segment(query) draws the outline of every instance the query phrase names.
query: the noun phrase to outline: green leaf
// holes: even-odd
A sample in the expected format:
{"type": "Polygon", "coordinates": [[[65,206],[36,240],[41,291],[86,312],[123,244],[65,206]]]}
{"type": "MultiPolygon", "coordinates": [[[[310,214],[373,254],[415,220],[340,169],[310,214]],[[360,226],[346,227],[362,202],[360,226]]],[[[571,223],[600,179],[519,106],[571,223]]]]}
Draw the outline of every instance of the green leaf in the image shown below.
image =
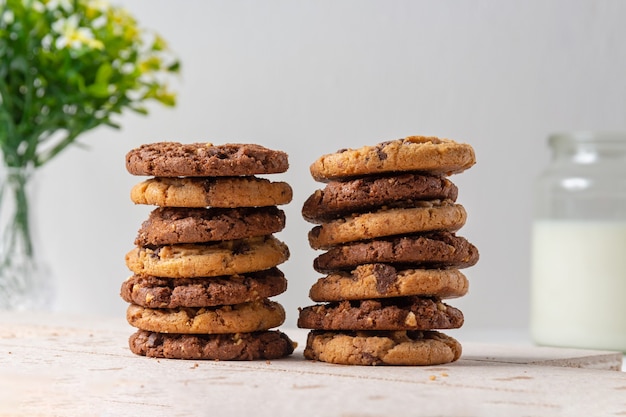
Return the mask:
{"type": "Polygon", "coordinates": [[[108,84],[113,72],[112,66],[107,62],[105,62],[98,68],[95,79],[95,84],[108,84]]]}
{"type": "Polygon", "coordinates": [[[99,98],[105,98],[109,96],[108,87],[106,84],[93,84],[86,88],[86,92],[90,95],[99,98]]]}

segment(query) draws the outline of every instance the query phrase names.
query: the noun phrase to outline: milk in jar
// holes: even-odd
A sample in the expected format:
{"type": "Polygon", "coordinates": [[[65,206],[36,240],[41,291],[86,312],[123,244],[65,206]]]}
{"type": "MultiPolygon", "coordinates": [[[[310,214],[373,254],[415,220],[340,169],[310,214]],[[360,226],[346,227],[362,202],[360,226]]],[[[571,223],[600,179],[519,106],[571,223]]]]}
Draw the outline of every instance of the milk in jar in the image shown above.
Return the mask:
{"type": "Polygon", "coordinates": [[[536,343],[543,345],[603,349],[626,351],[626,134],[582,132],[553,135],[548,139],[552,150],[552,162],[536,183],[532,231],[531,270],[531,336],[536,343]]]}

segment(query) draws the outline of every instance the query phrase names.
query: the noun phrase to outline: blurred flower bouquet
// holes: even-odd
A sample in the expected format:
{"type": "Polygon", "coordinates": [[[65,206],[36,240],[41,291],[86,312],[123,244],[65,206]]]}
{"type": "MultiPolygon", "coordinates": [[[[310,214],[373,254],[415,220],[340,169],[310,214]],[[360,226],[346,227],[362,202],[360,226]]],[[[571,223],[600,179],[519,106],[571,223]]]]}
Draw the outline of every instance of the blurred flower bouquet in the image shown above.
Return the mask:
{"type": "Polygon", "coordinates": [[[82,133],[101,125],[118,128],[112,117],[128,109],[147,115],[145,103],[151,100],[170,106],[175,105],[175,95],[168,90],[166,82],[167,75],[178,72],[179,63],[169,52],[163,39],[138,27],[136,20],[126,11],[99,0],[0,0],[0,304],[0,308],[29,308],[45,302],[45,294],[36,295],[39,270],[32,241],[28,191],[35,170],[49,161],[78,139],[82,133]]]}

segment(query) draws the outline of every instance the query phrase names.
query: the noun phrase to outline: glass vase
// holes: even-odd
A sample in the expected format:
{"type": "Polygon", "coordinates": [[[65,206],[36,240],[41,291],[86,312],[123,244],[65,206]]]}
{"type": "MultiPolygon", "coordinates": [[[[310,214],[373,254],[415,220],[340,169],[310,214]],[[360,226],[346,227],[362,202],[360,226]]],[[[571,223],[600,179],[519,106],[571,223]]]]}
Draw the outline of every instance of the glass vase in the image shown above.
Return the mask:
{"type": "Polygon", "coordinates": [[[28,167],[12,167],[0,166],[0,310],[48,310],[52,307],[53,293],[53,284],[49,268],[45,260],[38,240],[37,217],[35,212],[36,206],[37,181],[35,169],[28,167]]]}

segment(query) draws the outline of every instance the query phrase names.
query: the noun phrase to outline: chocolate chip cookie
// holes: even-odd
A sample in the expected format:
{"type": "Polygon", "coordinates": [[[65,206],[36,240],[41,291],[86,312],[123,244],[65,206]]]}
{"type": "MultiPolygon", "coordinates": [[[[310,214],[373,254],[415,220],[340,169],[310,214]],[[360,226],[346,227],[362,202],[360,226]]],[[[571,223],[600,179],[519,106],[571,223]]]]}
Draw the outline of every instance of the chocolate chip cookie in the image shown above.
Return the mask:
{"type": "Polygon", "coordinates": [[[335,332],[314,330],[309,333],[304,353],[305,358],[337,364],[352,365],[437,365],[456,361],[461,356],[462,348],[459,342],[451,337],[436,331],[412,331],[378,332],[365,331],[351,332],[335,332]]]}
{"type": "Polygon", "coordinates": [[[357,242],[333,247],[316,258],[313,265],[315,270],[322,273],[327,273],[339,270],[350,270],[360,265],[370,263],[382,263],[402,265],[409,265],[422,268],[464,268],[474,265],[478,260],[478,249],[464,238],[448,232],[437,232],[421,235],[414,235],[395,238],[377,239],[365,242],[357,242]]]}
{"type": "Polygon", "coordinates": [[[145,307],[153,308],[201,307],[243,303],[272,297],[283,293],[287,288],[287,281],[281,271],[276,268],[271,268],[267,270],[229,276],[200,278],[168,278],[143,275],[134,275],[130,277],[122,284],[120,295],[125,301],[145,307]]]}
{"type": "Polygon", "coordinates": [[[273,205],[269,207],[221,209],[217,208],[179,208],[163,207],[153,210],[138,232],[135,242],[136,246],[155,246],[185,243],[199,243],[226,240],[233,240],[268,235],[279,232],[285,227],[285,213],[273,205]]]}
{"type": "Polygon", "coordinates": [[[129,173],[136,175],[164,177],[215,177],[281,173],[286,171],[289,167],[287,154],[283,152],[269,149],[255,144],[232,144],[214,145],[210,143],[198,143],[184,144],[176,142],[160,142],[143,145],[130,151],[126,156],[126,167],[129,173]]]}
{"type": "Polygon", "coordinates": [[[323,155],[311,165],[310,170],[312,177],[317,181],[323,181],[378,174],[388,172],[403,172],[410,171],[427,173],[433,175],[449,175],[462,172],[476,163],[474,151],[470,145],[435,137],[411,136],[405,138],[383,142],[374,146],[366,146],[356,149],[343,149],[331,154],[323,155]]]}
{"type": "Polygon", "coordinates": [[[363,300],[347,300],[311,306],[301,309],[297,326],[305,328],[323,330],[417,330],[450,329],[461,327],[463,323],[463,315],[460,310],[442,303],[438,298],[416,297],[405,297],[363,300]]]}
{"type": "Polygon", "coordinates": [[[220,334],[168,334],[139,330],[129,338],[129,347],[135,354],[158,358],[197,360],[218,360],[223,361],[271,359],[277,359],[292,354],[297,344],[290,339],[287,335],[279,331],[264,331],[248,333],[220,334]]]}
{"type": "Polygon", "coordinates": [[[127,310],[127,320],[129,324],[142,330],[163,333],[202,334],[245,333],[269,329],[280,326],[285,321],[285,313],[283,307],[278,303],[267,300],[260,300],[241,304],[199,308],[183,307],[172,309],[153,309],[131,304],[127,310]]]}
{"type": "Polygon", "coordinates": [[[320,279],[311,287],[309,295],[313,301],[320,302],[382,298],[387,297],[416,296],[430,296],[442,299],[461,297],[467,293],[469,284],[465,275],[456,269],[409,269],[399,270],[388,264],[366,264],[357,266],[353,271],[338,271],[320,279]]]}
{"type": "Polygon", "coordinates": [[[305,202],[302,209],[302,215],[304,219],[312,223],[322,223],[337,219],[347,214],[361,213],[367,211],[374,211],[383,207],[412,207],[421,201],[446,200],[454,202],[458,194],[458,189],[451,181],[444,177],[415,174],[402,174],[398,175],[376,176],[359,178],[346,181],[329,181],[322,190],[316,190],[305,202]]]}
{"type": "Polygon", "coordinates": [[[309,244],[314,249],[328,249],[334,246],[350,242],[373,239],[387,236],[411,234],[420,232],[443,231],[455,232],[465,224],[467,215],[463,205],[445,201],[425,204],[418,207],[410,208],[382,209],[378,211],[359,214],[324,223],[313,228],[309,233],[309,244]]]}
{"type": "Polygon", "coordinates": [[[136,274],[175,278],[190,278],[240,274],[267,269],[278,265],[286,261],[289,257],[289,251],[286,245],[272,235],[246,239],[200,244],[183,244],[160,246],[155,248],[145,247],[136,247],[126,254],[126,264],[130,270],[136,274]]]}
{"type": "Polygon", "coordinates": [[[165,207],[215,207],[226,208],[249,207],[261,207],[288,204],[292,198],[292,189],[286,182],[272,182],[266,179],[253,176],[244,177],[202,178],[177,178],[159,177],[146,180],[134,186],[131,190],[131,200],[137,204],[153,205],[165,207]]]}

